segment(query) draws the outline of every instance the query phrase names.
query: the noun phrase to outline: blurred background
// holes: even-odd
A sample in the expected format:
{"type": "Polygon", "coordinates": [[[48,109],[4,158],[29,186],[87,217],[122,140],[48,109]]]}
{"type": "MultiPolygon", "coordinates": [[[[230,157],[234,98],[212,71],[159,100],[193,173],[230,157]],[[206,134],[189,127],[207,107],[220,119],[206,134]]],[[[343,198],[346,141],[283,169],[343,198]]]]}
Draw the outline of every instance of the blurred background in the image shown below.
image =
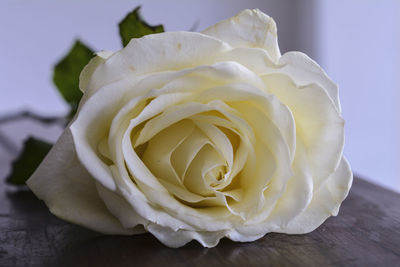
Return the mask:
{"type": "MultiPolygon", "coordinates": [[[[1,0],[0,5],[0,118],[26,109],[45,116],[63,116],[69,109],[52,84],[52,67],[69,49],[78,37],[95,50],[117,50],[121,48],[117,25],[136,5],[142,5],[141,14],[151,24],[164,24],[167,31],[188,30],[194,27],[199,31],[246,8],[258,8],[274,18],[277,23],[281,52],[296,50],[304,52],[319,63],[333,80],[339,84],[343,115],[346,121],[346,139],[345,152],[355,173],[363,178],[391,189],[400,192],[400,100],[400,0],[338,0],[334,1],[302,0],[248,0],[244,1],[218,0],[186,1],[182,0],[156,1],[148,0],[144,1],[66,0],[1,0]]],[[[0,177],[8,172],[12,158],[17,154],[23,140],[30,134],[55,142],[62,129],[58,126],[46,126],[27,120],[0,124],[0,140],[9,140],[9,147],[0,147],[0,177]]]]}

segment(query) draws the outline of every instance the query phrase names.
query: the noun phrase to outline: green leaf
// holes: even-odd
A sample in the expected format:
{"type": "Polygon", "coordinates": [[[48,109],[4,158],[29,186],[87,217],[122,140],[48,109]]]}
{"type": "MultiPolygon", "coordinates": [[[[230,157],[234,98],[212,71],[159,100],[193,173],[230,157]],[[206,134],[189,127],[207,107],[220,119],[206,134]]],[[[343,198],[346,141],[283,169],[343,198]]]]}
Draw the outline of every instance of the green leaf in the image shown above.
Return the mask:
{"type": "Polygon", "coordinates": [[[17,185],[23,185],[26,181],[33,173],[47,154],[52,146],[52,145],[44,141],[31,137],[29,137],[24,143],[23,149],[19,156],[13,161],[10,175],[6,179],[7,183],[17,185]]]}
{"type": "Polygon", "coordinates": [[[72,117],[75,113],[82,95],[82,93],[79,88],[79,76],[83,68],[87,65],[90,60],[94,55],[94,52],[84,44],[81,41],[77,40],[66,56],[57,63],[54,68],[53,80],[59,91],[63,97],[68,103],[70,106],[70,117],[72,117]]]}
{"type": "Polygon", "coordinates": [[[127,15],[119,24],[119,28],[120,34],[122,41],[123,46],[126,46],[132,38],[139,38],[146,35],[155,33],[159,33],[164,32],[164,27],[161,25],[151,26],[144,21],[140,15],[139,10],[140,10],[140,6],[134,10],[127,15]]]}

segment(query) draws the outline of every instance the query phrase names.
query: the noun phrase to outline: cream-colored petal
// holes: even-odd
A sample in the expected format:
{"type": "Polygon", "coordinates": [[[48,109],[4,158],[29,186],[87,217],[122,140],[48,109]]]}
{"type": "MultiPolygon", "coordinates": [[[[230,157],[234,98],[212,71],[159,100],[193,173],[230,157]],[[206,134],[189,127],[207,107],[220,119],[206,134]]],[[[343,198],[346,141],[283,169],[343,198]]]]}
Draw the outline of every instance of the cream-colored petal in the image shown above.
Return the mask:
{"type": "Polygon", "coordinates": [[[327,95],[330,97],[338,111],[341,112],[341,108],[339,100],[338,87],[328,76],[322,68],[314,61],[305,54],[297,51],[293,51],[285,53],[279,60],[279,65],[283,66],[277,72],[286,74],[291,77],[297,86],[304,86],[309,84],[314,83],[318,84],[322,89],[326,91],[327,95]]]}
{"type": "Polygon", "coordinates": [[[204,65],[180,71],[176,73],[175,78],[165,83],[164,87],[160,89],[159,93],[188,92],[200,92],[210,88],[221,86],[232,83],[246,83],[262,90],[266,90],[263,80],[254,72],[240,64],[231,60],[227,59],[227,61],[220,62],[210,65],[204,65]]]}
{"type": "Polygon", "coordinates": [[[224,182],[219,185],[215,186],[215,189],[221,189],[230,184],[232,180],[242,169],[246,161],[248,156],[249,150],[251,146],[250,142],[247,137],[239,131],[237,126],[232,122],[222,118],[218,116],[204,115],[200,115],[198,114],[191,117],[196,124],[196,121],[203,123],[208,123],[212,125],[223,127],[227,129],[237,135],[240,139],[240,143],[236,145],[237,149],[235,151],[234,160],[232,168],[229,173],[227,178],[224,182]]]}
{"type": "MultiPolygon", "coordinates": [[[[70,127],[73,137],[75,148],[78,156],[81,162],[96,180],[112,191],[116,190],[115,182],[113,179],[107,163],[103,161],[99,155],[98,147],[102,140],[107,137],[111,123],[115,115],[122,107],[119,105],[122,92],[126,90],[126,87],[129,87],[130,81],[123,80],[109,85],[108,88],[104,88],[92,96],[82,107],[70,127]]],[[[113,152],[109,151],[112,156],[113,152]]]]}
{"type": "Polygon", "coordinates": [[[203,65],[207,65],[214,62],[214,56],[231,48],[229,45],[215,38],[200,33],[192,32],[167,32],[160,34],[151,34],[138,39],[132,39],[126,47],[112,55],[105,63],[98,67],[93,74],[91,87],[100,88],[110,83],[123,78],[129,75],[132,76],[155,72],[177,70],[203,65]]]}
{"type": "MultiPolygon", "coordinates": [[[[284,139],[291,161],[293,161],[295,151],[296,139],[296,133],[293,115],[286,105],[285,105],[275,96],[258,89],[248,84],[242,83],[233,83],[225,86],[213,88],[205,91],[196,96],[196,99],[203,102],[210,101],[217,99],[221,102],[232,102],[232,104],[246,102],[250,102],[249,107],[254,106],[262,110],[265,116],[277,127],[280,134],[284,139]]],[[[245,111],[239,112],[239,116],[243,117],[247,113],[245,111]]],[[[229,110],[229,106],[222,104],[224,106],[229,110]]]]}
{"type": "Polygon", "coordinates": [[[341,204],[348,194],[352,184],[353,176],[349,164],[343,156],[338,167],[313,195],[313,197],[307,209],[290,222],[287,227],[279,230],[281,232],[292,234],[301,234],[311,232],[323,223],[328,217],[337,215],[341,204]]]}
{"type": "MultiPolygon", "coordinates": [[[[137,146],[146,142],[152,138],[159,132],[169,126],[181,120],[191,116],[195,114],[207,111],[214,109],[207,105],[191,102],[189,102],[169,107],[165,109],[163,113],[158,116],[147,122],[143,129],[142,129],[138,138],[135,145],[137,146]]],[[[174,95],[170,93],[170,98],[174,98],[174,95]]]]}
{"type": "Polygon", "coordinates": [[[84,93],[88,87],[91,77],[93,73],[97,68],[97,67],[105,62],[107,58],[108,58],[115,52],[109,51],[101,51],[97,53],[96,52],[96,56],[90,60],[88,64],[85,66],[80,74],[79,81],[79,86],[80,90],[84,93]]]}
{"type": "Polygon", "coordinates": [[[110,212],[112,214],[120,221],[124,228],[131,229],[133,233],[137,234],[145,232],[143,226],[148,224],[148,220],[145,219],[138,215],[133,208],[122,196],[115,192],[109,190],[100,184],[96,182],[96,187],[100,197],[104,202],[107,208],[110,212]]]}
{"type": "Polygon", "coordinates": [[[297,139],[301,138],[306,148],[308,157],[312,172],[314,181],[314,190],[318,189],[319,185],[335,170],[339,163],[342,155],[344,143],[344,122],[331,99],[323,89],[315,83],[304,87],[297,87],[291,79],[286,74],[268,74],[263,77],[271,92],[275,94],[280,100],[289,107],[293,114],[296,125],[296,129],[297,139]]]}
{"type": "MultiPolygon", "coordinates": [[[[292,162],[289,153],[287,145],[279,130],[270,119],[263,114],[261,110],[256,108],[250,104],[235,103],[231,105],[243,114],[243,118],[250,124],[254,131],[259,142],[254,146],[260,146],[262,142],[264,145],[263,149],[267,149],[271,154],[271,158],[265,158],[257,156],[255,165],[258,169],[261,164],[266,169],[258,175],[263,175],[267,176],[258,178],[268,180],[268,186],[259,187],[258,194],[262,195],[259,202],[260,207],[254,219],[257,220],[262,220],[266,218],[275,205],[277,201],[282,194],[290,177],[292,176],[291,165],[292,162]]],[[[258,188],[253,188],[254,193],[258,188]]],[[[251,175],[250,173],[245,176],[251,175]]]]}
{"type": "Polygon", "coordinates": [[[183,182],[187,171],[189,166],[195,157],[203,147],[207,144],[211,144],[205,135],[197,128],[192,131],[191,135],[189,136],[181,143],[179,145],[173,152],[171,156],[171,163],[176,172],[183,182]]]}
{"type": "Polygon", "coordinates": [[[230,121],[226,119],[221,117],[224,115],[216,113],[218,114],[209,115],[203,114],[197,114],[190,117],[194,122],[199,121],[205,123],[213,124],[214,125],[223,127],[231,130],[238,134],[235,124],[230,121]]]}
{"type": "Polygon", "coordinates": [[[283,228],[295,217],[305,210],[312,198],[313,192],[313,181],[312,176],[304,146],[302,142],[298,142],[295,159],[293,163],[293,175],[289,180],[286,186],[284,193],[280,196],[278,201],[267,218],[262,221],[255,221],[252,223],[258,223],[261,232],[264,231],[263,227],[269,226],[269,228],[273,227],[274,229],[283,228]]]}
{"type": "Polygon", "coordinates": [[[223,165],[224,163],[220,156],[216,151],[215,148],[210,145],[205,145],[199,152],[193,160],[190,165],[184,179],[184,183],[188,190],[194,193],[205,196],[213,196],[214,192],[206,182],[203,176],[207,170],[211,168],[216,165],[223,165]]]}
{"type": "Polygon", "coordinates": [[[184,245],[192,240],[196,240],[204,247],[215,247],[218,243],[220,239],[224,237],[225,231],[212,232],[202,231],[190,231],[182,230],[174,231],[170,229],[165,227],[161,227],[155,224],[149,224],[146,229],[156,237],[160,241],[166,246],[175,248],[180,247],[184,245]]]}
{"type": "Polygon", "coordinates": [[[105,160],[110,160],[111,158],[110,151],[108,145],[107,138],[102,138],[104,139],[101,139],[97,147],[99,154],[105,158],[105,160]]]}
{"type": "MultiPolygon", "coordinates": [[[[305,86],[311,84],[318,84],[328,95],[332,100],[339,113],[341,109],[338,92],[338,86],[330,79],[322,68],[313,60],[303,53],[295,51],[285,53],[285,54],[280,57],[278,62],[274,62],[268,55],[265,50],[257,48],[250,48],[245,47],[232,49],[218,55],[215,61],[235,61],[258,75],[265,75],[273,73],[280,73],[288,75],[298,87],[305,86]]],[[[269,92],[267,87],[266,92],[269,92]]]]}
{"type": "Polygon", "coordinates": [[[84,94],[81,99],[78,108],[78,113],[84,104],[99,88],[97,88],[90,86],[91,79],[94,72],[98,67],[106,61],[106,59],[110,57],[114,52],[108,51],[103,51],[96,53],[96,56],[89,61],[89,62],[84,68],[81,72],[79,78],[79,87],[80,89],[84,94]]]}
{"type": "Polygon", "coordinates": [[[254,143],[255,157],[250,156],[244,167],[239,177],[234,178],[236,179],[240,178],[240,187],[243,191],[243,196],[240,202],[233,202],[229,203],[229,206],[234,212],[245,220],[249,220],[260,212],[265,204],[265,198],[263,192],[273,178],[277,169],[276,165],[277,163],[272,153],[263,143],[260,142],[255,144],[254,143]]]}
{"type": "Polygon", "coordinates": [[[265,49],[273,60],[277,61],[280,55],[277,39],[277,32],[276,25],[273,19],[256,8],[252,10],[247,9],[242,11],[233,17],[220,22],[210,27],[203,31],[204,34],[215,37],[228,43],[234,47],[259,47],[265,49]]]}
{"type": "Polygon", "coordinates": [[[195,122],[195,123],[200,130],[208,137],[215,146],[218,152],[223,158],[225,162],[226,162],[230,172],[231,168],[233,167],[233,163],[234,157],[232,143],[231,145],[230,141],[222,131],[217,127],[211,124],[206,123],[197,121],[199,122],[195,122]]]}
{"type": "Polygon", "coordinates": [[[202,208],[207,207],[223,206],[224,204],[224,200],[219,197],[214,196],[206,197],[191,192],[186,189],[183,188],[170,183],[164,180],[159,181],[167,188],[170,193],[174,195],[181,200],[186,201],[184,202],[190,203],[189,205],[202,208]]]}
{"type": "Polygon", "coordinates": [[[265,49],[259,48],[240,47],[236,48],[227,51],[218,55],[215,59],[217,61],[233,61],[241,65],[254,73],[258,76],[266,73],[273,72],[282,67],[275,61],[271,59],[268,53],[265,49]]]}
{"type": "Polygon", "coordinates": [[[187,120],[182,120],[168,127],[160,132],[149,141],[146,149],[141,158],[142,160],[154,175],[159,179],[165,180],[177,186],[183,187],[182,181],[173,167],[171,163],[171,156],[174,151],[192,132],[195,127],[191,121],[187,120]]]}
{"type": "MultiPolygon", "coordinates": [[[[145,164],[137,154],[134,149],[130,138],[131,132],[128,130],[124,135],[122,142],[122,151],[124,160],[129,172],[133,177],[134,181],[141,187],[143,185],[157,191],[161,193],[168,194],[167,190],[163,187],[153,173],[149,170],[145,164]]],[[[140,189],[144,190],[143,188],[140,189]]]]}
{"type": "MultiPolygon", "coordinates": [[[[231,103],[231,106],[240,112],[241,112],[242,116],[249,124],[253,129],[258,139],[259,140],[264,143],[267,148],[271,151],[277,163],[277,167],[280,172],[279,177],[284,174],[284,176],[291,175],[290,167],[292,162],[289,151],[288,146],[285,139],[280,130],[273,121],[274,118],[270,119],[263,111],[250,103],[242,103],[231,103]]],[[[291,127],[290,130],[294,130],[291,127]]]]}
{"type": "MultiPolygon", "coordinates": [[[[146,185],[141,183],[128,183],[129,178],[125,166],[123,170],[122,168],[115,169],[115,177],[119,176],[123,176],[122,181],[126,181],[126,184],[117,183],[120,195],[126,200],[140,217],[145,219],[149,222],[156,223],[162,226],[169,227],[176,230],[179,229],[193,229],[192,227],[178,218],[171,212],[159,208],[159,206],[154,206],[152,202],[152,194],[147,195],[145,192],[151,192],[155,194],[165,200],[165,199],[169,200],[170,194],[165,191],[152,191],[152,189],[146,185]],[[143,191],[138,187],[142,188],[147,187],[143,191]]],[[[125,216],[125,222],[130,223],[137,223],[137,217],[135,214],[127,216],[122,214],[121,216],[125,216]]],[[[146,226],[147,222],[142,225],[146,226]]]]}
{"type": "Polygon", "coordinates": [[[122,225],[107,209],[104,203],[97,193],[95,181],[80,163],[75,152],[71,134],[69,129],[67,128],[38,168],[27,182],[28,187],[34,192],[36,196],[44,201],[52,213],[65,220],[107,234],[133,234],[135,230],[129,229],[125,229],[122,225]]]}
{"type": "Polygon", "coordinates": [[[138,184],[145,195],[148,202],[152,204],[144,206],[136,201],[136,197],[126,196],[131,205],[134,206],[139,215],[161,226],[168,227],[175,230],[181,229],[190,230],[200,229],[203,231],[218,231],[233,227],[239,223],[238,218],[233,218],[230,212],[224,207],[212,206],[214,207],[204,207],[197,209],[189,206],[177,200],[169,193],[154,189],[139,181],[138,184]],[[161,209],[154,208],[158,206],[163,208],[161,209]]]}
{"type": "Polygon", "coordinates": [[[225,196],[229,197],[238,202],[242,200],[243,199],[243,195],[244,193],[242,188],[239,188],[235,189],[226,191],[224,191],[219,192],[225,196]]]}

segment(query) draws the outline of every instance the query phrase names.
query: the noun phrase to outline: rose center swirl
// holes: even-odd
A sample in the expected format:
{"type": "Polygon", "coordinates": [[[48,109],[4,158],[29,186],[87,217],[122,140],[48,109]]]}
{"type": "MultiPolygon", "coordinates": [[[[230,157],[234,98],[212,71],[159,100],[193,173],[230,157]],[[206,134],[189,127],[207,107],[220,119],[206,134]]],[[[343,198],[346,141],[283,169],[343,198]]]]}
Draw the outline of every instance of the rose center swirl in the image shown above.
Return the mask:
{"type": "Polygon", "coordinates": [[[234,182],[243,167],[243,163],[234,168],[234,161],[246,162],[247,155],[242,147],[239,151],[241,144],[241,133],[236,129],[235,125],[220,113],[214,110],[204,112],[201,112],[180,120],[162,129],[147,141],[143,143],[139,140],[141,133],[151,127],[153,122],[169,112],[165,112],[147,121],[142,128],[133,134],[132,143],[135,151],[147,167],[162,185],[178,200],[195,207],[202,207],[220,205],[225,207],[227,199],[239,200],[240,196],[239,182],[234,182]]]}

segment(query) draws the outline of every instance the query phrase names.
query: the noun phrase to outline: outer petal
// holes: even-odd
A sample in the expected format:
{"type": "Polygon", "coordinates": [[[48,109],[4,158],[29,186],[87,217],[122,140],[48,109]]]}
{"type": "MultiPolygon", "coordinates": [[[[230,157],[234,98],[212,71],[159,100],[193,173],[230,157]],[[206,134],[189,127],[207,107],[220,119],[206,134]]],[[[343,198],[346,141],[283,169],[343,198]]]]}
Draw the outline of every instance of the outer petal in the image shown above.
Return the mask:
{"type": "Polygon", "coordinates": [[[225,231],[208,232],[206,231],[195,231],[181,230],[175,231],[169,228],[160,226],[156,224],[150,224],[145,228],[164,244],[167,246],[177,248],[175,247],[180,247],[184,245],[192,240],[196,240],[204,247],[212,247],[216,246],[221,238],[225,236],[225,231]]]}
{"type": "Polygon", "coordinates": [[[349,164],[343,156],[337,169],[319,189],[318,191],[314,192],[313,198],[306,210],[289,223],[287,227],[277,231],[292,234],[299,234],[311,232],[323,223],[328,217],[337,215],[341,204],[348,194],[349,191],[352,184],[353,176],[349,164]]]}
{"type": "Polygon", "coordinates": [[[92,88],[92,90],[88,90],[92,75],[98,67],[104,63],[114,52],[110,51],[101,51],[95,54],[97,55],[89,61],[89,62],[84,68],[80,74],[79,81],[79,87],[80,89],[84,94],[79,104],[79,106],[81,106],[86,102],[89,97],[95,93],[98,88],[92,88]]]}
{"type": "Polygon", "coordinates": [[[306,86],[298,87],[288,75],[281,73],[277,73],[262,76],[270,91],[289,107],[293,114],[296,124],[296,138],[302,140],[306,149],[314,180],[314,190],[318,189],[319,185],[323,183],[328,176],[336,169],[340,161],[343,152],[344,140],[344,122],[340,114],[331,99],[323,88],[317,84],[311,84],[306,86]]]}
{"type": "Polygon", "coordinates": [[[215,25],[210,27],[203,31],[204,34],[215,37],[229,44],[234,47],[255,47],[264,48],[268,53],[271,58],[276,62],[280,56],[280,53],[277,40],[277,30],[276,25],[273,19],[257,9],[250,10],[246,10],[242,11],[235,16],[229,19],[220,22],[215,25]]]}
{"type": "Polygon", "coordinates": [[[308,85],[313,83],[319,85],[327,94],[335,105],[336,108],[340,113],[341,109],[338,91],[338,86],[330,79],[322,68],[313,60],[303,53],[294,51],[295,52],[288,52],[281,56],[276,63],[272,60],[264,49],[245,47],[239,47],[218,55],[216,59],[218,61],[234,61],[241,64],[255,73],[262,76],[267,74],[276,73],[280,73],[288,75],[298,87],[308,85]]]}
{"type": "Polygon", "coordinates": [[[107,189],[100,184],[96,183],[97,190],[101,199],[102,199],[110,212],[120,221],[124,228],[128,229],[129,228],[136,230],[134,233],[141,233],[145,232],[142,226],[147,224],[147,220],[143,218],[139,215],[137,213],[127,201],[120,195],[107,189]]]}
{"type": "Polygon", "coordinates": [[[98,67],[94,73],[88,89],[104,87],[103,86],[127,76],[136,76],[153,72],[177,70],[212,63],[218,54],[231,49],[229,45],[215,38],[200,33],[188,32],[164,32],[166,33],[148,35],[138,39],[132,39],[125,48],[113,54],[105,63],[98,67]]]}
{"type": "Polygon", "coordinates": [[[294,218],[307,208],[312,198],[313,192],[313,179],[308,165],[306,152],[302,142],[297,142],[296,155],[293,164],[293,171],[294,175],[292,176],[287,184],[285,192],[280,198],[278,202],[264,224],[266,223],[274,227],[283,227],[289,223],[294,218]]]}
{"type": "Polygon", "coordinates": [[[111,56],[114,52],[110,51],[101,51],[97,53],[96,52],[96,56],[90,60],[88,64],[85,66],[80,75],[79,80],[79,87],[81,91],[85,93],[93,73],[97,68],[100,65],[105,62],[105,60],[111,56]]]}
{"type": "Polygon", "coordinates": [[[90,175],[80,163],[75,152],[70,130],[67,128],[49,153],[35,172],[26,183],[29,187],[40,199],[44,200],[52,213],[63,219],[89,228],[107,234],[133,234],[132,230],[123,228],[119,221],[109,212],[101,199],[99,198],[94,181],[90,175]]]}
{"type": "Polygon", "coordinates": [[[338,86],[330,79],[322,68],[314,61],[305,54],[300,52],[286,52],[279,60],[279,64],[283,67],[276,71],[289,75],[298,86],[303,86],[311,83],[315,83],[321,86],[326,92],[332,100],[336,107],[339,112],[341,112],[341,108],[339,100],[338,90],[338,86]]]}

